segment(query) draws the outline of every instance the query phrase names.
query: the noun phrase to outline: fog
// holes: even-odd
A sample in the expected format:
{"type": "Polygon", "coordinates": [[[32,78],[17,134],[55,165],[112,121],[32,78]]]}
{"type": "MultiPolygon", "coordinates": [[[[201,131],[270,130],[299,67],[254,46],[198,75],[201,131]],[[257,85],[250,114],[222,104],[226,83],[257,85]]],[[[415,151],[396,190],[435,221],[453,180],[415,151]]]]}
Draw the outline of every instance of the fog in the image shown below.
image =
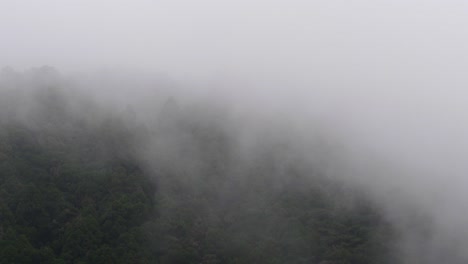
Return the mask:
{"type": "MultiPolygon", "coordinates": [[[[174,96],[183,102],[198,101],[223,105],[233,112],[238,126],[261,130],[272,125],[294,129],[295,144],[302,145],[310,160],[318,159],[315,152],[307,149],[319,137],[329,144],[325,159],[332,159],[326,171],[341,180],[358,186],[373,197],[402,231],[401,253],[403,263],[435,263],[445,259],[447,264],[468,259],[462,249],[468,246],[468,215],[463,211],[468,198],[468,162],[467,87],[468,81],[465,72],[468,66],[467,3],[463,1],[407,0],[356,1],[322,0],[262,1],[167,0],[155,1],[99,1],[85,0],[51,1],[1,0],[0,5],[0,66],[9,66],[19,71],[43,65],[55,66],[76,85],[95,95],[101,103],[134,107],[140,116],[151,117],[149,104],[162,105],[168,97],[174,96]],[[413,231],[414,211],[419,211],[432,224],[429,238],[413,231]]],[[[287,138],[289,132],[277,132],[287,138]]]]}

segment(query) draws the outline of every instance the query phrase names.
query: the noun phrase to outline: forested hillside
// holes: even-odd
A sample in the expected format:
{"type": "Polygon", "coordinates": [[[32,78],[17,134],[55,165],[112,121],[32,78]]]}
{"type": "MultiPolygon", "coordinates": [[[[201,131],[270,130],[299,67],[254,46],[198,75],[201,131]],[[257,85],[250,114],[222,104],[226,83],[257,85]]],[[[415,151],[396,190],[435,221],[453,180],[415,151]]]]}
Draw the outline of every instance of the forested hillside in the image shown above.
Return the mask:
{"type": "Polygon", "coordinates": [[[227,116],[206,105],[179,106],[176,100],[170,98],[151,123],[138,119],[133,111],[125,106],[120,109],[105,109],[89,97],[76,92],[50,69],[42,69],[22,75],[10,72],[2,79],[0,92],[0,263],[267,263],[337,263],[342,264],[397,263],[392,257],[394,233],[382,214],[366,195],[360,195],[356,188],[339,183],[301,157],[288,142],[272,136],[262,135],[247,150],[239,148],[239,137],[234,136],[237,129],[227,116]]]}

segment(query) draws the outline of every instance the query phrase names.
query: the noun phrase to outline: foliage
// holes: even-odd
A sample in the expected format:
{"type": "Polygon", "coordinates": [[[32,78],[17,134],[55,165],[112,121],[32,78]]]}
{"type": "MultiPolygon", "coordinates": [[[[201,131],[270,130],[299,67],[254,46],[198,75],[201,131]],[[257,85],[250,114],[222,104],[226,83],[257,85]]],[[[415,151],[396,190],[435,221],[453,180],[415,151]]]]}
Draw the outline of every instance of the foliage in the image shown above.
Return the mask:
{"type": "Polygon", "coordinates": [[[222,122],[224,116],[213,116],[213,110],[180,109],[173,100],[163,112],[159,127],[152,129],[136,123],[134,115],[121,117],[103,110],[89,100],[70,96],[69,91],[53,86],[57,82],[47,81],[45,86],[35,90],[31,106],[27,110],[19,108],[17,103],[25,100],[19,91],[1,92],[9,98],[0,104],[0,119],[0,263],[201,263],[205,264],[226,263],[333,263],[338,264],[396,263],[390,257],[392,246],[392,230],[372,203],[353,189],[330,179],[296,159],[286,143],[260,140],[249,160],[236,149],[238,142],[231,135],[236,129],[222,122]]]}

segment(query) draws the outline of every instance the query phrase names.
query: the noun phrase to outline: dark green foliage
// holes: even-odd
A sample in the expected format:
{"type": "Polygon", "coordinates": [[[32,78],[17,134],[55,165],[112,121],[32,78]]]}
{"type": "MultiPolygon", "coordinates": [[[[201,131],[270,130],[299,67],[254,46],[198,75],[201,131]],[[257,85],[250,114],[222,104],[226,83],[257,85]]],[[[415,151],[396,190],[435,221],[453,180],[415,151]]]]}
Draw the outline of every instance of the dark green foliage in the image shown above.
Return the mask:
{"type": "Polygon", "coordinates": [[[144,250],[145,238],[141,227],[154,210],[154,184],[143,173],[137,162],[122,154],[130,149],[128,145],[131,138],[121,125],[106,129],[113,122],[103,122],[98,129],[76,126],[71,129],[63,130],[63,124],[55,120],[47,127],[29,127],[18,122],[3,125],[0,140],[2,146],[0,152],[0,263],[147,263],[151,257],[144,250]],[[105,142],[96,138],[107,138],[115,142],[105,142]],[[114,144],[110,150],[108,144],[114,144]]]}
{"type": "MultiPolygon", "coordinates": [[[[0,263],[171,263],[180,264],[311,263],[355,264],[394,263],[391,258],[391,230],[375,207],[364,197],[325,177],[297,159],[287,143],[262,140],[245,157],[237,149],[238,141],[229,133],[236,133],[212,111],[180,109],[173,100],[163,112],[160,126],[151,132],[129,120],[96,111],[97,106],[81,99],[74,101],[61,89],[48,87],[36,91],[33,107],[24,113],[32,122],[23,122],[18,119],[2,117],[0,124],[0,263]]],[[[0,105],[0,109],[16,112],[15,107],[0,105]]]]}
{"type": "MultiPolygon", "coordinates": [[[[172,137],[182,137],[191,143],[177,155],[197,164],[187,173],[198,177],[183,177],[185,167],[166,166],[164,162],[155,165],[164,172],[158,179],[161,187],[156,196],[159,216],[148,224],[153,253],[159,263],[320,263],[351,264],[396,263],[391,258],[391,229],[377,209],[364,197],[360,196],[356,190],[322,176],[295,157],[294,152],[287,143],[271,142],[261,138],[255,147],[256,153],[246,153],[252,157],[249,162],[240,160],[234,149],[233,141],[223,127],[199,118],[194,118],[192,111],[179,119],[182,124],[174,123],[171,136],[163,135],[161,140],[170,141],[172,137]]],[[[178,145],[168,145],[172,149],[178,149],[178,145]]]]}

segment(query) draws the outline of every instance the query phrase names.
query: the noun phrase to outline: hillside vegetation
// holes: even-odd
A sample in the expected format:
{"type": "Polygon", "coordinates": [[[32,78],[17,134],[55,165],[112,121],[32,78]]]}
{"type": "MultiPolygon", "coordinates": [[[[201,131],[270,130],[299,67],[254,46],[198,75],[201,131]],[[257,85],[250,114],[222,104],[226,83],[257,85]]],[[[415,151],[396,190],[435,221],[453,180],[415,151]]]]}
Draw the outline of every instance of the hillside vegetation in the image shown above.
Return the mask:
{"type": "Polygon", "coordinates": [[[25,74],[10,73],[2,77],[0,95],[0,263],[239,263],[336,263],[343,264],[396,263],[392,256],[393,231],[373,202],[353,188],[335,181],[319,168],[314,168],[298,155],[287,141],[266,136],[259,137],[247,153],[240,150],[238,138],[232,135],[236,128],[206,106],[180,106],[171,98],[162,109],[156,121],[149,124],[138,119],[132,109],[122,110],[106,110],[89,97],[76,92],[50,69],[41,69],[25,74]]]}

